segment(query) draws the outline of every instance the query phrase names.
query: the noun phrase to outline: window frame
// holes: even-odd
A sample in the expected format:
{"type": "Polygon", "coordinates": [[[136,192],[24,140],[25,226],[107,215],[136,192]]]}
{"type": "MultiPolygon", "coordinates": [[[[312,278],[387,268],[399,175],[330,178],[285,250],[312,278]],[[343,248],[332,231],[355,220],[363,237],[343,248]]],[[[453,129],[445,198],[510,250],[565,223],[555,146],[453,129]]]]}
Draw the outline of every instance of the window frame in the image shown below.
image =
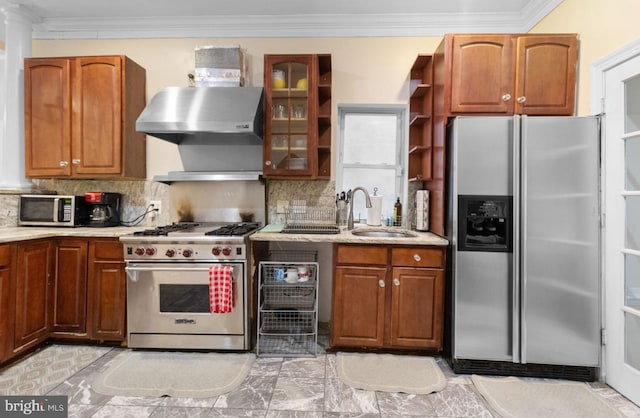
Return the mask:
{"type": "MultiPolygon", "coordinates": [[[[409,107],[405,104],[338,104],[337,108],[338,120],[338,133],[337,144],[338,154],[336,164],[336,172],[335,185],[337,193],[345,189],[343,182],[343,168],[364,168],[373,169],[382,167],[389,169],[390,165],[360,163],[351,163],[345,164],[344,160],[345,140],[345,118],[350,114],[383,115],[392,115],[396,117],[396,155],[394,167],[396,171],[395,180],[396,195],[384,203],[393,207],[397,197],[400,197],[403,207],[407,209],[408,187],[408,179],[406,174],[408,167],[408,127],[409,107]]],[[[374,190],[368,190],[372,196],[374,190]]]]}

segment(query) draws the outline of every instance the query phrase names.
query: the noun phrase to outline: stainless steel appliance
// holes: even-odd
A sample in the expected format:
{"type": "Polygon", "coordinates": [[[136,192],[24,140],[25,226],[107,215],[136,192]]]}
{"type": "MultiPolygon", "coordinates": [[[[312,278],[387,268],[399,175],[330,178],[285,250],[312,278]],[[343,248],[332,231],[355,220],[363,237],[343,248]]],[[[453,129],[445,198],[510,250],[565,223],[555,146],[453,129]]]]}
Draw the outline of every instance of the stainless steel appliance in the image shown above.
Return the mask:
{"type": "Polygon", "coordinates": [[[192,223],[180,223],[147,230],[119,238],[124,246],[127,277],[127,326],[128,346],[134,348],[207,349],[224,350],[248,350],[250,346],[250,332],[248,308],[249,292],[247,262],[250,258],[248,236],[260,227],[259,223],[206,224],[192,223]],[[231,313],[212,313],[209,304],[209,269],[220,264],[232,266],[233,307],[231,313]]]}
{"type": "Polygon", "coordinates": [[[600,357],[600,290],[599,235],[600,221],[599,198],[599,119],[595,117],[516,117],[459,117],[452,120],[449,138],[450,187],[449,236],[451,240],[452,326],[451,346],[453,367],[456,372],[491,373],[565,377],[580,380],[594,380],[600,357]]]}
{"type": "Polygon", "coordinates": [[[89,209],[83,196],[55,195],[41,195],[20,195],[19,217],[18,224],[21,226],[58,226],[73,227],[87,225],[89,221],[89,209]]]}
{"type": "Polygon", "coordinates": [[[88,226],[97,227],[103,227],[118,226],[121,222],[120,218],[121,198],[121,194],[108,192],[87,192],[85,195],[85,200],[87,203],[89,210],[89,221],[88,226]]]}
{"type": "Polygon", "coordinates": [[[200,87],[192,88],[170,87],[158,92],[149,102],[136,121],[136,130],[176,144],[185,170],[180,172],[170,172],[165,176],[156,176],[153,180],[164,182],[193,181],[258,180],[262,173],[264,94],[262,87],[200,87]]]}

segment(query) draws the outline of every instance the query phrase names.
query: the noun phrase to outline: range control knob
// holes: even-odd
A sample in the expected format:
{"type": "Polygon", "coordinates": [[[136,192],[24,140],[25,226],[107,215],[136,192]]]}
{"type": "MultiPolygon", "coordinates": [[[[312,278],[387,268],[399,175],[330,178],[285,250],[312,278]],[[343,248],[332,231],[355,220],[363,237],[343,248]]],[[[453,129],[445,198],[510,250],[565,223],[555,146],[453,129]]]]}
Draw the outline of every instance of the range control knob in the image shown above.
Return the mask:
{"type": "Polygon", "coordinates": [[[183,256],[187,258],[191,257],[193,253],[194,252],[190,249],[184,249],[182,252],[183,256]]]}
{"type": "Polygon", "coordinates": [[[176,253],[175,249],[167,249],[165,253],[166,256],[170,258],[175,256],[176,253]]]}
{"type": "Polygon", "coordinates": [[[218,256],[220,255],[222,251],[220,247],[213,247],[211,251],[213,255],[218,256]]]}
{"type": "Polygon", "coordinates": [[[135,252],[136,255],[141,256],[145,254],[145,249],[141,247],[137,247],[139,248],[136,248],[134,252],[135,252]]]}
{"type": "Polygon", "coordinates": [[[145,252],[147,256],[152,256],[156,254],[156,249],[152,247],[148,247],[150,248],[146,248],[145,252]]]}
{"type": "Polygon", "coordinates": [[[231,255],[231,251],[232,251],[230,247],[224,247],[222,250],[223,255],[227,256],[231,255]]]}

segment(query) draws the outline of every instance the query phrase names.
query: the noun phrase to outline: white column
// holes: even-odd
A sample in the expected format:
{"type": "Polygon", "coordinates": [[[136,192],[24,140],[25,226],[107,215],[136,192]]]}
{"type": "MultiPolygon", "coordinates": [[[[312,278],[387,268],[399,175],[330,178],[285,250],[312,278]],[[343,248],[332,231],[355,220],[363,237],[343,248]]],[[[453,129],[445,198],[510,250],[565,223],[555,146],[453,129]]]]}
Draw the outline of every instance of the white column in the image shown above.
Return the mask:
{"type": "Polygon", "coordinates": [[[0,114],[2,118],[0,125],[0,189],[19,190],[31,188],[31,182],[25,178],[24,121],[24,98],[23,94],[24,84],[24,58],[31,56],[32,34],[32,18],[28,10],[21,6],[5,6],[0,9],[0,17],[4,17],[4,39],[5,47],[3,69],[0,73],[0,114]]]}

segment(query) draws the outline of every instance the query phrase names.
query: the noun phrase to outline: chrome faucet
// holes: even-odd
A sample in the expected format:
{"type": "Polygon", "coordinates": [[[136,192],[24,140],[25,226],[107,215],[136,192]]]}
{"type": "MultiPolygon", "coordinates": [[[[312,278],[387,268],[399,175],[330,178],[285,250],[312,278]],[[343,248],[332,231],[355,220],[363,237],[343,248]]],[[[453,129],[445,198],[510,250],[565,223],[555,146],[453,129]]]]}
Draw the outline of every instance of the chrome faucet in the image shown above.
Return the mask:
{"type": "Polygon", "coordinates": [[[352,190],[351,198],[349,206],[349,212],[347,225],[347,229],[351,231],[354,227],[353,214],[353,203],[355,198],[355,194],[358,190],[362,191],[365,195],[366,201],[366,207],[371,209],[372,205],[369,194],[366,188],[361,187],[357,187],[352,190]]]}

